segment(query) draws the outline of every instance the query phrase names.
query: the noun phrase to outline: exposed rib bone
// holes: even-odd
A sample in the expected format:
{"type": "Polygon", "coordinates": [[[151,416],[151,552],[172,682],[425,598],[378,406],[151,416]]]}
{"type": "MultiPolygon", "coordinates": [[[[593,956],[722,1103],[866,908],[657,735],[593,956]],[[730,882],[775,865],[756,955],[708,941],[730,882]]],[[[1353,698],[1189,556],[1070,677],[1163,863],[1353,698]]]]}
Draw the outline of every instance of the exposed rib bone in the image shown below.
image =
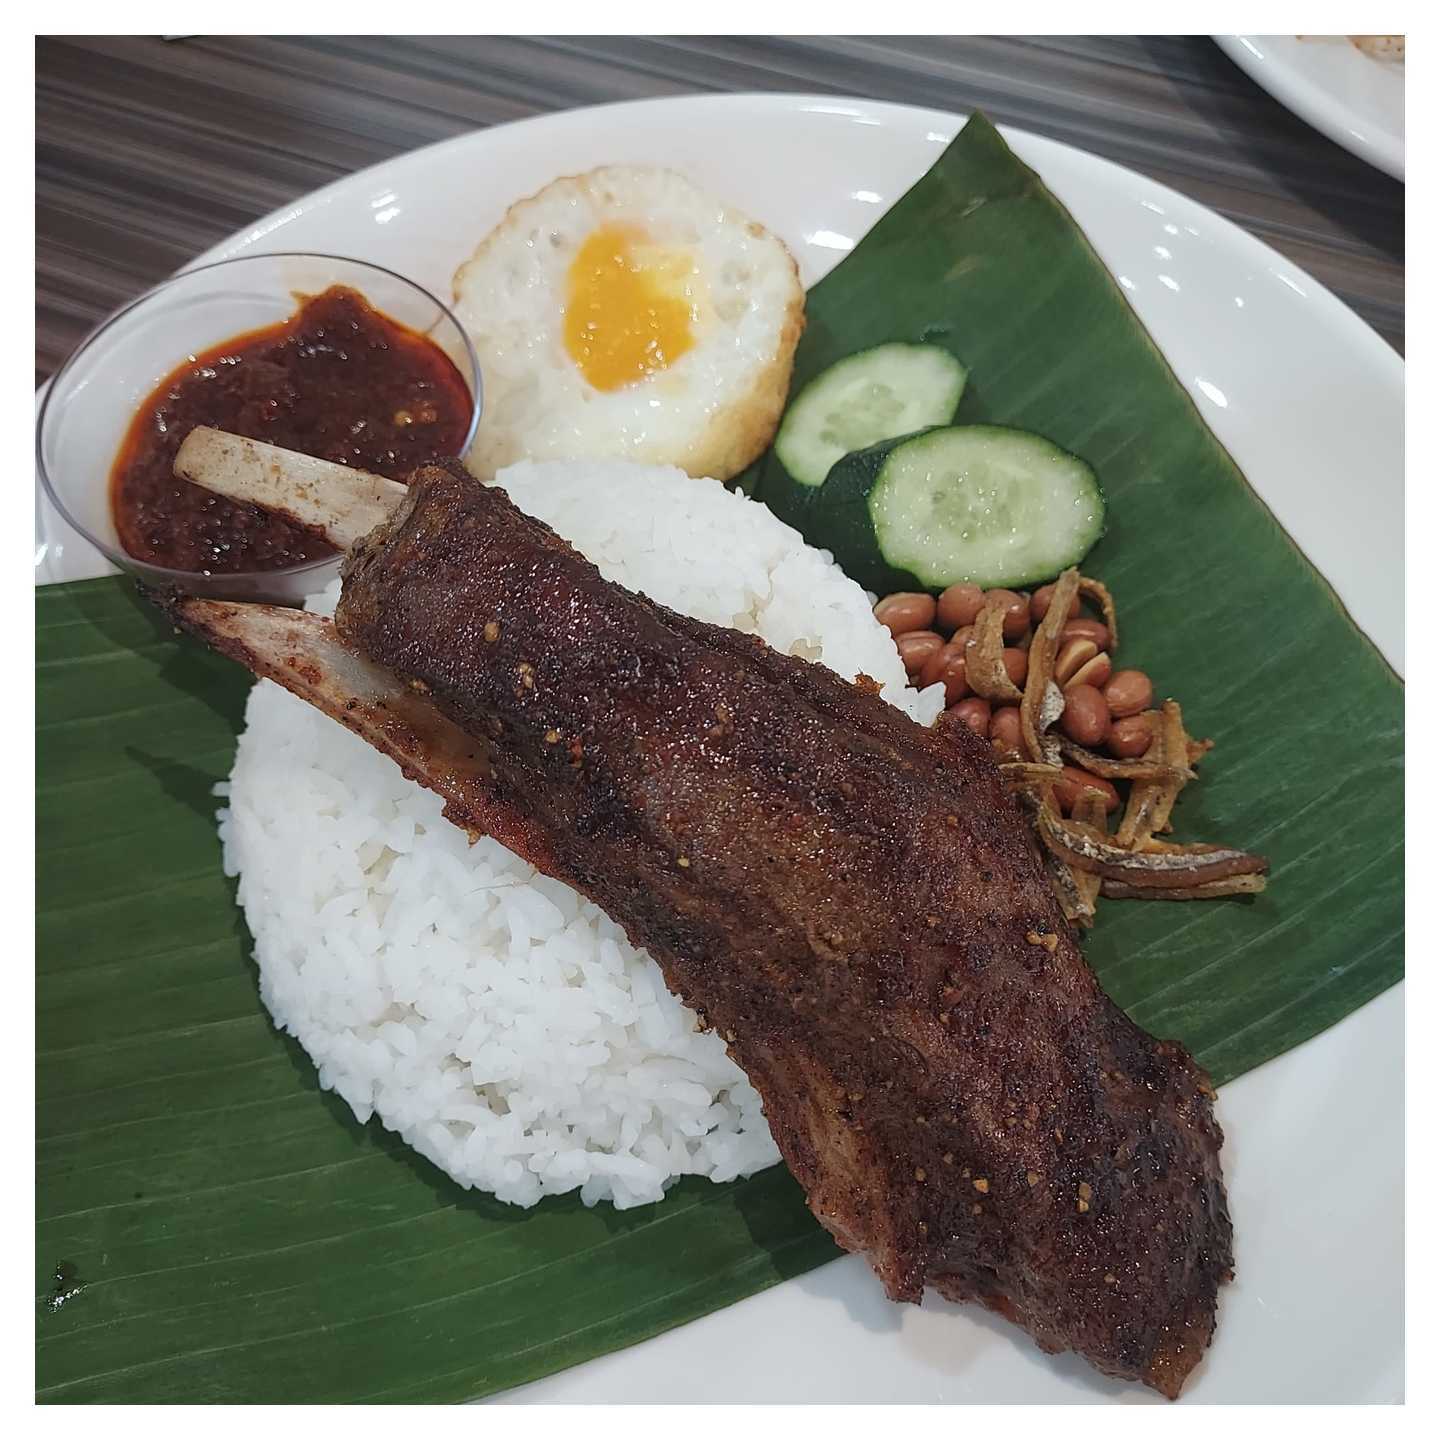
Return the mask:
{"type": "Polygon", "coordinates": [[[445,816],[475,839],[487,834],[551,874],[555,864],[532,828],[522,825],[508,806],[496,802],[486,745],[441,714],[429,700],[388,671],[359,656],[342,642],[328,618],[288,607],[187,598],[161,602],[176,623],[262,678],[269,678],[341,723],[398,763],[406,777],[436,792],[445,800],[445,816]]]}
{"type": "Polygon", "coordinates": [[[389,517],[406,492],[406,486],[379,476],[209,427],[197,427],[186,437],[173,463],[176,475],[228,498],[253,503],[318,532],[337,549],[345,549],[389,517]]]}

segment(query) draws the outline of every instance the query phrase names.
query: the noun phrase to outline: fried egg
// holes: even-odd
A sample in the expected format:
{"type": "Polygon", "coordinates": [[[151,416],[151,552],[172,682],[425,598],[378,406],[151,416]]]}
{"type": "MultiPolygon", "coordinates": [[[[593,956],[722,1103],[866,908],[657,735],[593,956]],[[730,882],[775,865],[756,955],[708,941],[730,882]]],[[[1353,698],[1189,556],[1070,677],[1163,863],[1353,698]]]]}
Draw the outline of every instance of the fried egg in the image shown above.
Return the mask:
{"type": "Polygon", "coordinates": [[[778,238],[666,169],[612,166],[557,180],[513,207],[454,276],[455,309],[478,353],[484,392],[484,413],[466,464],[483,479],[517,460],[615,458],[679,466],[691,474],[730,479],[770,443],[783,407],[803,318],[804,297],[794,259],[778,238]]]}

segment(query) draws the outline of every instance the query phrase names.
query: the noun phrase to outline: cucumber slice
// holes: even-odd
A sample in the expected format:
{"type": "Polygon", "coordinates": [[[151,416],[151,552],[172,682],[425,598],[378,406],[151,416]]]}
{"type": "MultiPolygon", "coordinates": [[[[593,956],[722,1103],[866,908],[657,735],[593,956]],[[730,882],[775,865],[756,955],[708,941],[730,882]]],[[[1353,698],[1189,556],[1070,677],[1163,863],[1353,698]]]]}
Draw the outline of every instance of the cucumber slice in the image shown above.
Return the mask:
{"type": "Polygon", "coordinates": [[[1095,473],[1087,463],[1032,432],[988,425],[937,428],[882,443],[848,456],[834,467],[808,516],[806,539],[830,549],[850,576],[879,594],[903,588],[939,590],[961,581],[986,588],[1024,586],[1052,579],[1068,566],[1079,562],[1104,532],[1105,504],[1095,473]]]}
{"type": "Polygon", "coordinates": [[[965,386],[967,370],[949,351],[932,344],[886,343],[844,358],[811,379],[788,406],[774,442],[775,454],[791,478],[803,486],[820,487],[833,465],[846,454],[930,426],[948,424],[953,418],[965,386]]]}

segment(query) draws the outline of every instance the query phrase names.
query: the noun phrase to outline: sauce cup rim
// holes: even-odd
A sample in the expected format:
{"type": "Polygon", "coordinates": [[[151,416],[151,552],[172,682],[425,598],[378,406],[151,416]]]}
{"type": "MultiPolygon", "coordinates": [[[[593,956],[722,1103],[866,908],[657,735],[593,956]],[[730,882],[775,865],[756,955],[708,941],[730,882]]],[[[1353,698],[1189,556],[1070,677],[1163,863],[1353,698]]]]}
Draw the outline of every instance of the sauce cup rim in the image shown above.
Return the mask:
{"type": "MultiPolygon", "coordinates": [[[[97,341],[140,308],[181,281],[205,272],[226,269],[248,261],[296,259],[335,262],[382,274],[402,283],[436,306],[440,317],[449,321],[461,339],[469,369],[472,414],[457,457],[461,460],[471,447],[483,412],[483,385],[478,356],[471,337],[450,306],[428,288],[403,273],[374,262],[324,251],[248,251],[213,261],[185,266],[151,287],[101,321],[74,348],[47,382],[35,422],[35,455],[37,474],[44,494],[67,525],[117,567],[147,580],[155,585],[183,590],[195,586],[273,580],[336,568],[340,555],[324,556],[294,565],[265,570],[197,571],[171,569],[138,559],[115,543],[97,536],[74,516],[51,477],[44,455],[47,418],[53,401],[69,371],[97,341]]],[[[104,481],[108,487],[110,473],[107,469],[104,481]]]]}

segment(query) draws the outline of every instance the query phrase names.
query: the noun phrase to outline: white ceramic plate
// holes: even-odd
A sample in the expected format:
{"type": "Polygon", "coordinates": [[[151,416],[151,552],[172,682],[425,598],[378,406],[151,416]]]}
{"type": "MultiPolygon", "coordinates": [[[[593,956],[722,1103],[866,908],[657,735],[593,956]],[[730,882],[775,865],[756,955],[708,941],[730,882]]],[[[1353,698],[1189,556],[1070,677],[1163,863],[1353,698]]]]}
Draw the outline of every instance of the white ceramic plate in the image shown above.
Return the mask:
{"type": "MultiPolygon", "coordinates": [[[[1303,272],[1210,211],[1123,169],[1051,141],[1012,131],[1006,137],[1074,212],[1215,430],[1274,511],[1397,669],[1403,650],[1402,505],[1403,364],[1368,327],[1303,272]]],[[[1402,1397],[1402,1001],[1399,986],[1320,1037],[1224,1088],[1220,1098],[1239,1278],[1223,1295],[1217,1343],[1186,1391],[1192,1401],[1385,1401],[1402,1397]]],[[[963,121],[954,115],[869,102],[770,95],[684,98],[569,112],[462,137],[356,174],[266,218],[203,258],[257,249],[334,251],[391,266],[444,295],[454,268],[511,202],[560,175],[611,161],[673,165],[777,231],[797,255],[807,285],[823,275],[936,158],[963,121]]],[[[666,1335],[511,1393],[507,1401],[1152,1401],[1151,1392],[1103,1381],[1075,1358],[1045,1358],[1018,1331],[975,1311],[930,1301],[922,1308],[892,1306],[862,1263],[848,1257],[666,1335]]],[[[51,516],[41,516],[36,577],[45,581],[101,573],[105,565],[51,516]]]]}
{"type": "Polygon", "coordinates": [[[1285,106],[1334,141],[1400,181],[1405,179],[1405,65],[1377,60],[1359,50],[1344,36],[1275,36],[1237,35],[1213,37],[1223,50],[1258,83],[1285,106]]]}

